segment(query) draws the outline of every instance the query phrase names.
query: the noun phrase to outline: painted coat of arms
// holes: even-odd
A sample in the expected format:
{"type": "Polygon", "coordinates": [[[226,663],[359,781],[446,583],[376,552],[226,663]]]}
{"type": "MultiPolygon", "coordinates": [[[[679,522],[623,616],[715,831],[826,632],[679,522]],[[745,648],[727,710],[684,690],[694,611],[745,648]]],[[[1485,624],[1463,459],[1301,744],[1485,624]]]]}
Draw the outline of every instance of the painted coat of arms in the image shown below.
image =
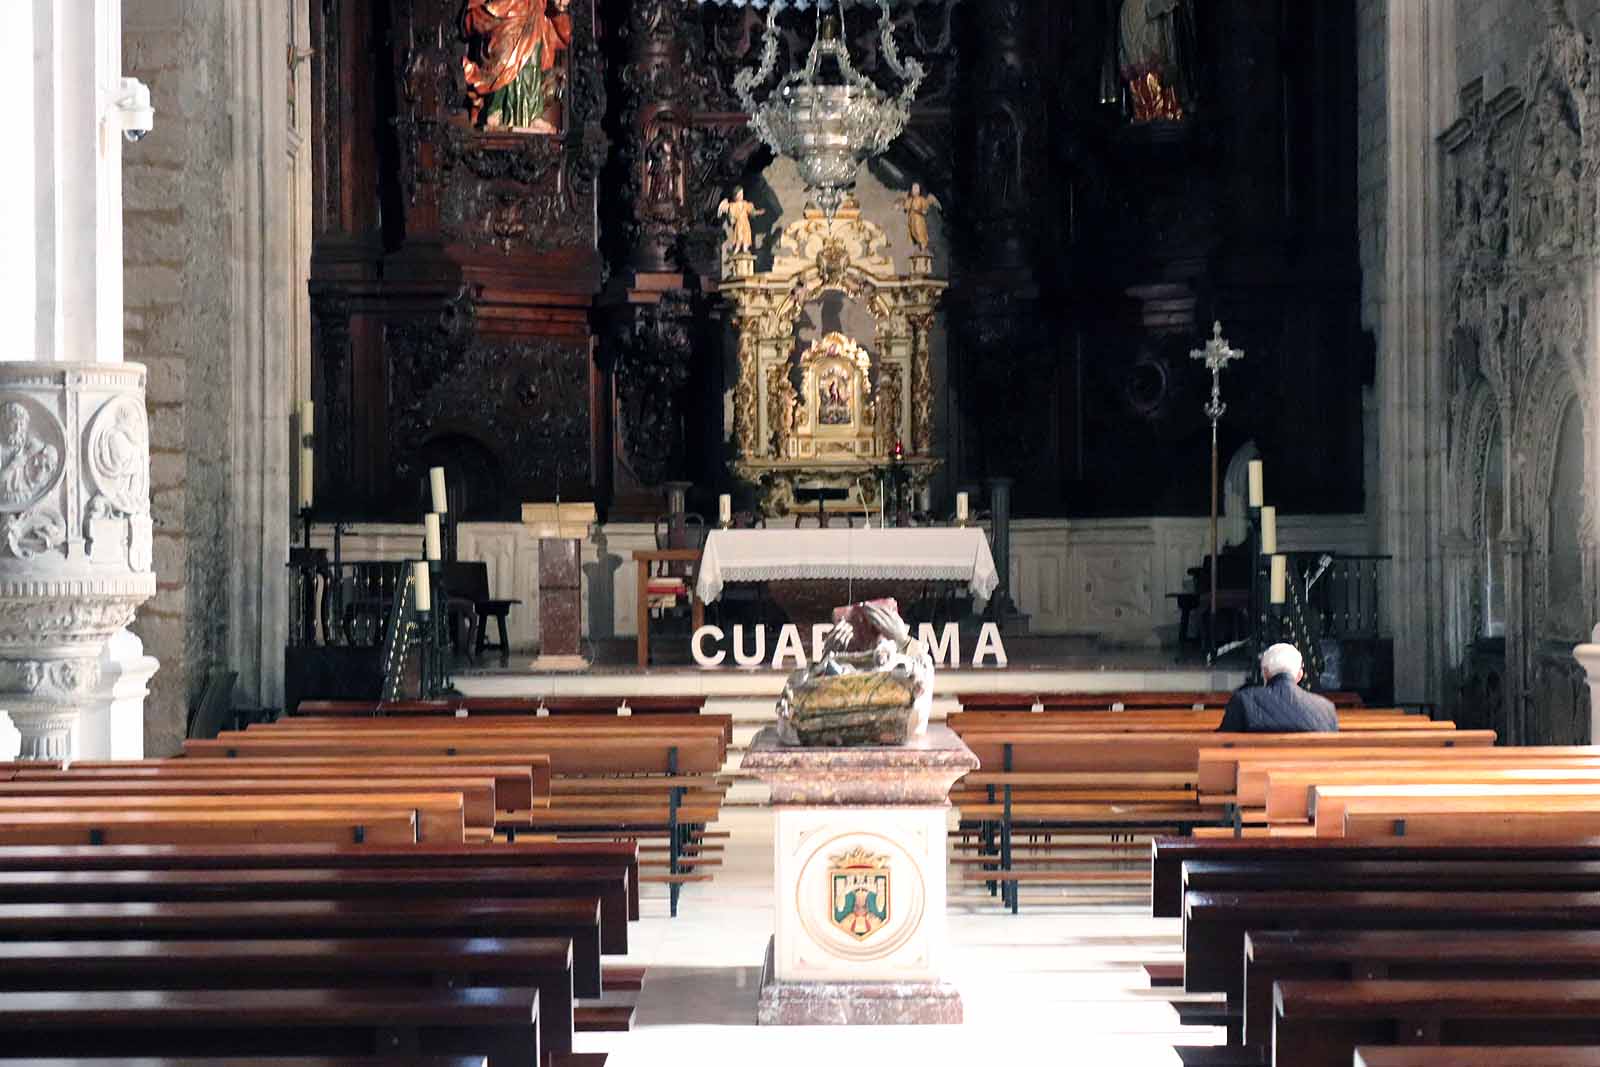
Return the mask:
{"type": "Polygon", "coordinates": [[[873,854],[860,847],[829,857],[828,881],[830,886],[829,917],[834,926],[860,941],[865,941],[887,924],[890,916],[890,871],[887,857],[873,854]]]}

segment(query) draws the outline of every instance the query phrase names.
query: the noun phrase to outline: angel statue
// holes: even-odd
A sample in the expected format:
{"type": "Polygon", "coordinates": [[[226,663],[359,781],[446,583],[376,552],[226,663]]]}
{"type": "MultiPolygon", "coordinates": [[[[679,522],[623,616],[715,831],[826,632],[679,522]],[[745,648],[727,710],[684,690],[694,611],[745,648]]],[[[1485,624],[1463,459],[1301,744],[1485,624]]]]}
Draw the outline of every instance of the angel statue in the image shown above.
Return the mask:
{"type": "Polygon", "coordinates": [[[734,254],[747,254],[751,252],[753,241],[751,218],[766,214],[751,202],[746,200],[742,187],[736,187],[731,199],[724,199],[718,205],[717,216],[726,220],[727,249],[734,254]]]}
{"type": "Polygon", "coordinates": [[[930,236],[927,218],[929,210],[934,209],[942,210],[942,205],[934,194],[924,194],[919,182],[913,182],[908,194],[895,202],[906,214],[909,236],[916,252],[927,253],[930,249],[930,236]]]}

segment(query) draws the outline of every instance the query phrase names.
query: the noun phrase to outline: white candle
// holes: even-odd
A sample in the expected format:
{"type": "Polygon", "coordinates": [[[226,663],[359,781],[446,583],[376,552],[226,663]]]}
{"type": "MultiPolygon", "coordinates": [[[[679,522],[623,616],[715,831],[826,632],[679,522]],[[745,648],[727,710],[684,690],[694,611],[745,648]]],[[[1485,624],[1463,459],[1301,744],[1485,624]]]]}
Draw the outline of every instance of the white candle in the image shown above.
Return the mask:
{"type": "Polygon", "coordinates": [[[956,517],[958,522],[966,523],[969,517],[969,494],[964,491],[956,493],[956,517]]]}
{"type": "Polygon", "coordinates": [[[441,514],[448,514],[448,504],[447,500],[444,467],[435,466],[429,469],[429,473],[432,504],[432,511],[441,514]]]}
{"type": "Polygon", "coordinates": [[[313,449],[309,446],[304,446],[301,451],[300,490],[300,505],[302,509],[310,509],[313,504],[313,449]]]}
{"type": "Polygon", "coordinates": [[[1276,554],[1277,548],[1276,510],[1275,506],[1265,506],[1260,509],[1261,549],[1262,554],[1271,555],[1276,554]]]}
{"type": "Polygon", "coordinates": [[[300,430],[302,437],[311,436],[314,432],[314,406],[313,401],[307,400],[302,403],[299,417],[300,425],[300,430]]]}
{"type": "Polygon", "coordinates": [[[719,523],[724,526],[731,525],[732,518],[731,501],[731,495],[727,494],[720,494],[718,500],[718,507],[719,523]]]}
{"type": "Polygon", "coordinates": [[[1271,560],[1270,601],[1274,604],[1283,604],[1286,599],[1286,585],[1287,581],[1286,566],[1286,557],[1282,555],[1272,555],[1271,560]]]}
{"type": "Polygon", "coordinates": [[[1258,508],[1263,506],[1264,500],[1264,483],[1263,462],[1259,460],[1251,460],[1248,464],[1248,502],[1250,507],[1258,508]]]}
{"type": "Polygon", "coordinates": [[[430,513],[425,516],[425,558],[430,561],[437,561],[441,559],[441,533],[440,516],[435,513],[430,513]]]}
{"type": "Polygon", "coordinates": [[[413,563],[413,576],[415,589],[414,602],[417,612],[427,612],[431,610],[431,592],[428,562],[418,561],[413,563]]]}

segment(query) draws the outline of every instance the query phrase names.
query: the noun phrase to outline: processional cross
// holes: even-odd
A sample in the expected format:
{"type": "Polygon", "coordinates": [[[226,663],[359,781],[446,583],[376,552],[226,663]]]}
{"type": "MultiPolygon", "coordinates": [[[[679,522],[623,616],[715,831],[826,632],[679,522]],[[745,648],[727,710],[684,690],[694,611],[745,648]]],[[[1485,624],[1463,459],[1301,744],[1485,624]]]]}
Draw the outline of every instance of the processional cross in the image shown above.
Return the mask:
{"type": "MultiPolygon", "coordinates": [[[[1203,360],[1213,376],[1210,397],[1203,410],[1210,421],[1211,433],[1210,576],[1210,624],[1213,629],[1217,620],[1218,563],[1219,462],[1218,423],[1227,409],[1221,398],[1220,374],[1230,362],[1244,358],[1244,351],[1231,348],[1228,341],[1223,337],[1220,321],[1215,321],[1212,336],[1204,348],[1190,351],[1191,358],[1203,360]]],[[[1213,639],[1211,653],[1215,652],[1215,643],[1213,639]]]]}

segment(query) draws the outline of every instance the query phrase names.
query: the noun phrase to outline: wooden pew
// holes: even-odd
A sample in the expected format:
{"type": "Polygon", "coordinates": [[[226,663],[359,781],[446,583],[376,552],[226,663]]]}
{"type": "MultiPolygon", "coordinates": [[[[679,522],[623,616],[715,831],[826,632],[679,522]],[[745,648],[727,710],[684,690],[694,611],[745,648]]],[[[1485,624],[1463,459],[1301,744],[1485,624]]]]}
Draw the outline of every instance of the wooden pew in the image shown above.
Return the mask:
{"type": "Polygon", "coordinates": [[[555,775],[643,773],[715,773],[721,769],[726,749],[717,736],[673,737],[615,736],[599,744],[595,735],[555,736],[534,740],[518,736],[491,738],[470,736],[455,737],[439,731],[437,736],[359,738],[346,734],[316,734],[304,737],[268,734],[184,742],[186,756],[250,759],[297,757],[339,757],[358,754],[395,760],[417,757],[456,757],[481,762],[483,758],[532,761],[537,756],[547,757],[555,775]]]}
{"type": "Polygon", "coordinates": [[[0,836],[36,815],[78,820],[99,820],[107,824],[155,816],[169,816],[211,820],[222,816],[252,829],[267,818],[257,811],[339,813],[356,822],[400,811],[414,813],[414,840],[423,842],[460,843],[466,838],[462,793],[378,790],[369,796],[334,793],[275,793],[246,805],[234,798],[209,795],[172,795],[143,792],[122,797],[58,795],[28,796],[0,796],[0,836]]]}
{"type": "Polygon", "coordinates": [[[1495,808],[1476,808],[1423,812],[1409,810],[1410,802],[1398,804],[1393,809],[1345,813],[1343,838],[1416,841],[1457,839],[1479,832],[1525,840],[1540,838],[1558,840],[1592,836],[1600,832],[1600,816],[1590,801],[1557,801],[1536,798],[1530,802],[1499,801],[1495,808]],[[1524,804],[1529,810],[1507,811],[1504,805],[1524,804]]]}
{"type": "Polygon", "coordinates": [[[246,767],[234,759],[189,757],[135,761],[74,761],[70,769],[22,767],[10,770],[0,769],[0,780],[20,781],[101,778],[112,780],[164,777],[171,778],[250,775],[256,777],[369,777],[411,773],[429,775],[441,773],[473,776],[486,775],[494,779],[497,805],[504,810],[523,810],[547,804],[552,781],[548,757],[530,755],[524,763],[470,760],[457,757],[408,757],[402,767],[389,757],[348,756],[342,757],[276,757],[269,761],[257,761],[246,767]]]}
{"type": "Polygon", "coordinates": [[[336,809],[263,808],[255,811],[217,810],[191,812],[173,811],[141,811],[37,812],[9,815],[0,822],[0,845],[33,845],[205,843],[222,844],[320,843],[329,844],[372,843],[390,844],[413,843],[417,840],[417,818],[414,809],[352,811],[342,806],[336,809]]]}
{"type": "Polygon", "coordinates": [[[370,1056],[287,1056],[257,1057],[142,1057],[131,1061],[124,1057],[111,1058],[95,1057],[64,1057],[30,1058],[30,1067],[483,1067],[484,1056],[420,1056],[379,1054],[370,1056]]]}
{"type": "Polygon", "coordinates": [[[599,899],[570,897],[555,899],[392,899],[351,901],[295,900],[184,903],[180,902],[0,904],[0,941],[79,941],[140,940],[172,941],[437,938],[556,938],[572,942],[574,993],[581,997],[599,997],[602,992],[599,899]]]}
{"type": "Polygon", "coordinates": [[[1373,784],[1568,784],[1600,781],[1600,757],[1572,766],[1506,766],[1497,761],[1462,761],[1466,766],[1448,759],[1411,763],[1332,767],[1298,764],[1284,771],[1268,765],[1259,778],[1258,792],[1242,783],[1238,801],[1245,807],[1260,802],[1270,822],[1306,822],[1312,817],[1312,788],[1320,785],[1337,786],[1373,784]]]}
{"type": "Polygon", "coordinates": [[[155,775],[124,779],[80,778],[64,771],[57,778],[0,780],[0,805],[15,799],[54,797],[88,800],[125,799],[136,807],[144,797],[168,796],[249,798],[233,802],[237,807],[270,802],[274,796],[351,795],[363,798],[401,796],[416,793],[447,793],[460,797],[462,818],[466,828],[492,832],[497,811],[494,779],[454,775],[382,778],[319,777],[315,778],[208,776],[199,777],[155,775]]]}
{"type": "Polygon", "coordinates": [[[1432,736],[1414,739],[1412,746],[1362,743],[1366,738],[1348,745],[1318,745],[1306,735],[1285,735],[1307,743],[1298,745],[1289,742],[1243,750],[1238,746],[1202,748],[1197,757],[1197,784],[1203,796],[1240,794],[1256,775],[1264,775],[1274,768],[1301,764],[1303,768],[1339,764],[1355,765],[1430,762],[1444,755],[1453,761],[1484,760],[1506,766],[1557,765],[1566,760],[1590,761],[1600,757],[1600,746],[1563,746],[1498,748],[1483,743],[1478,731],[1458,731],[1450,738],[1456,743],[1439,747],[1432,736]],[[1438,750],[1442,747],[1451,749],[1447,754],[1438,750]]]}
{"type": "Polygon", "coordinates": [[[1600,1046],[1464,1046],[1454,1045],[1446,1048],[1414,1046],[1408,1047],[1358,1047],[1355,1056],[1355,1067],[1600,1067],[1600,1046]]]}
{"type": "Polygon", "coordinates": [[[1412,842],[1357,841],[1338,839],[1230,838],[1208,839],[1163,837],[1153,840],[1150,847],[1152,871],[1152,915],[1159,918],[1177,918],[1183,914],[1182,866],[1186,861],[1243,860],[1256,863],[1364,860],[1392,863],[1422,860],[1600,861],[1600,837],[1568,840],[1530,841],[1486,835],[1440,841],[1412,842]]]}
{"type": "Polygon", "coordinates": [[[1270,1047],[1273,1021],[1273,985],[1278,981],[1316,979],[1357,980],[1382,977],[1400,980],[1439,980],[1472,975],[1487,978],[1600,979],[1600,931],[1552,931],[1366,930],[1362,931],[1254,931],[1247,935],[1244,963],[1244,1044],[1263,1049],[1270,1047]]]}
{"type": "Polygon", "coordinates": [[[1226,992],[1235,1004],[1242,995],[1244,938],[1246,931],[1298,929],[1588,929],[1600,922],[1600,893],[1508,891],[1488,892],[1264,890],[1185,894],[1184,917],[1185,990],[1192,992],[1226,992]]]}
{"type": "MultiPolygon", "coordinates": [[[[1075,693],[1036,691],[1020,691],[1007,693],[957,693],[957,699],[963,710],[991,709],[1004,710],[1029,710],[1036,702],[1048,710],[1082,709],[1105,710],[1160,708],[1225,707],[1233,691],[1116,691],[1075,693]]],[[[1340,708],[1358,706],[1363,702],[1358,694],[1341,691],[1320,693],[1340,708]]]]}
{"type": "Polygon", "coordinates": [[[1488,1042],[1592,1045],[1600,1040],[1600,981],[1369,981],[1302,981],[1278,983],[1275,996],[1274,1062],[1302,1067],[1341,1067],[1352,1062],[1354,1048],[1390,1040],[1398,1033],[1408,1044],[1484,1044],[1488,1042]]]}
{"type": "MultiPolygon", "coordinates": [[[[1459,784],[1340,786],[1315,788],[1313,792],[1317,837],[1346,837],[1347,816],[1377,816],[1374,826],[1393,825],[1396,820],[1407,820],[1391,832],[1402,837],[1413,824],[1409,817],[1436,814],[1451,816],[1486,816],[1509,813],[1533,816],[1580,815],[1600,813],[1600,785],[1570,784],[1493,785],[1467,783],[1459,784]]],[[[1550,831],[1571,834],[1571,827],[1550,831]]],[[[1538,818],[1525,821],[1524,825],[1537,825],[1538,818]]]]}
{"type": "Polygon", "coordinates": [[[547,1053],[571,1052],[573,1024],[572,945],[567,940],[522,938],[470,939],[390,939],[367,940],[101,941],[0,942],[0,992],[142,989],[151,990],[211,989],[222,990],[317,988],[329,989],[396,988],[530,987],[539,990],[540,1040],[547,1053]]]}
{"type": "Polygon", "coordinates": [[[266,848],[240,846],[66,846],[39,848],[15,847],[0,849],[0,871],[86,870],[228,870],[321,868],[368,869],[421,866],[467,872],[482,868],[567,865],[612,866],[626,874],[630,920],[639,919],[638,845],[633,842],[526,841],[487,848],[473,845],[392,847],[382,846],[279,845],[266,848]]]}
{"type": "Polygon", "coordinates": [[[321,868],[218,870],[0,871],[0,903],[235,902],[286,900],[361,901],[400,898],[416,900],[599,899],[601,922],[600,950],[622,955],[628,951],[628,905],[626,876],[616,867],[570,866],[479,868],[466,880],[457,870],[424,868],[343,869],[321,868]]]}
{"type": "Polygon", "coordinates": [[[457,710],[465,710],[471,715],[533,715],[542,710],[549,714],[613,714],[626,706],[632,714],[685,713],[703,710],[706,700],[705,696],[652,694],[628,697],[578,696],[510,697],[460,696],[442,700],[369,702],[363,701],[305,700],[286,714],[291,717],[308,716],[331,717],[454,715],[457,710]]]}
{"type": "Polygon", "coordinates": [[[30,1058],[41,1055],[207,1055],[246,1047],[259,1053],[320,1051],[339,1052],[352,1047],[417,1049],[422,1051],[486,1054],[489,1067],[540,1067],[537,990],[531,989],[350,989],[210,990],[12,993],[0,998],[0,1059],[30,1058]]]}
{"type": "Polygon", "coordinates": [[[955,795],[963,827],[980,840],[979,855],[994,858],[971,878],[988,883],[1014,913],[1019,910],[1017,886],[1021,881],[1064,883],[1126,878],[1116,873],[1032,869],[1016,877],[1014,838],[1020,826],[1034,833],[1105,831],[1125,833],[1137,830],[1186,833],[1196,827],[1227,825],[1230,810],[1195,793],[1189,779],[1153,782],[1149,775],[1192,775],[1203,748],[1272,750],[1289,743],[1318,750],[1377,745],[1431,749],[1457,745],[1488,746],[1494,739],[1491,731],[1376,730],[1353,734],[1302,735],[1222,734],[1211,732],[1121,733],[1116,732],[1058,733],[1019,729],[959,731],[984,766],[973,786],[958,785],[955,795]],[[1099,775],[1095,789],[1083,788],[1076,775],[1099,775]],[[1119,784],[1116,775],[1129,776],[1119,784]]]}

